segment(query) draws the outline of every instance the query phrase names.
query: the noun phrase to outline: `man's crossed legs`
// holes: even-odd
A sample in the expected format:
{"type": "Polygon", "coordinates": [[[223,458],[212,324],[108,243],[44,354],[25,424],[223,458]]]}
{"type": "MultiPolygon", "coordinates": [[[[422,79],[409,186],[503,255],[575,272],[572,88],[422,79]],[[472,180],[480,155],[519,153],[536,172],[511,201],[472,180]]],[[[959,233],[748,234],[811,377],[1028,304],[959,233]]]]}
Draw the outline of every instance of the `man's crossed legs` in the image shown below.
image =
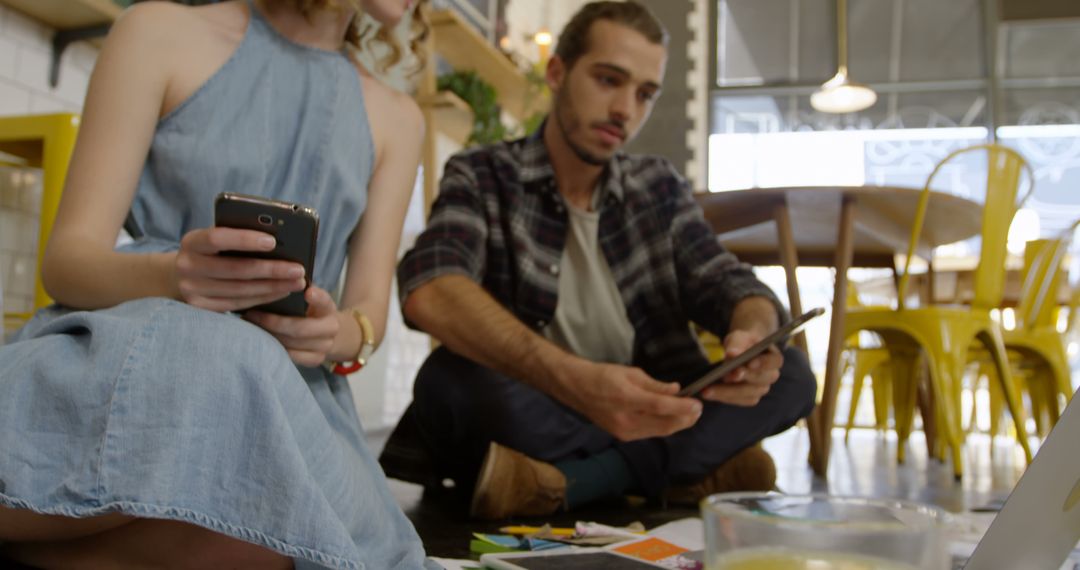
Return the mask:
{"type": "Polygon", "coordinates": [[[414,389],[414,400],[391,437],[381,460],[389,476],[427,484],[451,478],[458,488],[471,488],[475,481],[472,515],[484,518],[549,513],[561,506],[574,506],[631,492],[649,497],[692,502],[711,492],[772,489],[776,472],[768,455],[755,445],[763,439],[787,429],[813,409],[817,384],[804,353],[795,348],[786,348],[780,377],[759,404],[748,408],[706,401],[701,418],[693,427],[669,436],[622,443],[579,414],[532,387],[470,361],[442,347],[432,353],[419,372],[414,389]],[[402,456],[417,457],[416,451],[427,456],[426,467],[412,471],[400,468],[402,456]],[[407,443],[408,433],[420,441],[407,443]]]}

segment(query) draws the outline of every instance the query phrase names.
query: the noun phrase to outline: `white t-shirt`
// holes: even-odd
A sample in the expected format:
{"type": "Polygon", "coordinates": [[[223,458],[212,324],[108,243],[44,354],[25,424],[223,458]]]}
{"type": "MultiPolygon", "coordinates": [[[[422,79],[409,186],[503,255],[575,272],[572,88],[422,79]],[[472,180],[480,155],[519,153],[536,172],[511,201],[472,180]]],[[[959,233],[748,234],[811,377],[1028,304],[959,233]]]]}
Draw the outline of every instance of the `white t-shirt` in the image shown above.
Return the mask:
{"type": "Polygon", "coordinates": [[[581,357],[598,362],[630,364],[633,356],[634,330],[626,313],[626,308],[598,241],[599,212],[581,210],[568,204],[569,224],[566,246],[560,261],[559,274],[558,303],[553,319],[543,330],[544,336],[549,340],[581,357]]]}

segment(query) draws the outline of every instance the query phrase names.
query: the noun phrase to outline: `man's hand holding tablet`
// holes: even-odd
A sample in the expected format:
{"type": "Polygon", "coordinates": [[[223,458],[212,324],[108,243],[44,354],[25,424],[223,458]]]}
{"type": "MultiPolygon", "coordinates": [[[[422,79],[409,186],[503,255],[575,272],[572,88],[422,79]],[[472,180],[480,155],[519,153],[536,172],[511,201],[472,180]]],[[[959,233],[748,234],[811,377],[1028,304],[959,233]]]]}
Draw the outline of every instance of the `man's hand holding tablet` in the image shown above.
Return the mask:
{"type": "MultiPolygon", "coordinates": [[[[779,341],[796,332],[811,319],[824,313],[824,309],[816,308],[805,313],[785,324],[745,350],[732,357],[728,358],[711,366],[696,380],[682,389],[677,395],[682,396],[696,396],[708,387],[723,380],[731,373],[750,362],[756,357],[776,346],[779,341]]],[[[734,383],[738,383],[739,379],[733,379],[734,383]]],[[[753,403],[748,403],[744,405],[753,405],[753,403]]]]}

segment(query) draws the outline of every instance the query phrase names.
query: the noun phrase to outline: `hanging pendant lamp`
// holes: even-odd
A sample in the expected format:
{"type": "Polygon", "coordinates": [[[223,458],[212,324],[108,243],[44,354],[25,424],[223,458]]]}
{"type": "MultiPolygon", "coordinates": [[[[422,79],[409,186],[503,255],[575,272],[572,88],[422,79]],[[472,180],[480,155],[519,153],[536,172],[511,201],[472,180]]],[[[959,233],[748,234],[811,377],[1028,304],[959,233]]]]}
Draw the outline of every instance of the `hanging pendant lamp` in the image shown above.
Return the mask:
{"type": "Polygon", "coordinates": [[[837,8],[838,70],[836,74],[811,95],[810,103],[813,108],[819,111],[829,113],[844,113],[860,111],[869,107],[877,101],[877,94],[868,86],[852,81],[848,75],[847,60],[847,0],[836,0],[837,8]]]}

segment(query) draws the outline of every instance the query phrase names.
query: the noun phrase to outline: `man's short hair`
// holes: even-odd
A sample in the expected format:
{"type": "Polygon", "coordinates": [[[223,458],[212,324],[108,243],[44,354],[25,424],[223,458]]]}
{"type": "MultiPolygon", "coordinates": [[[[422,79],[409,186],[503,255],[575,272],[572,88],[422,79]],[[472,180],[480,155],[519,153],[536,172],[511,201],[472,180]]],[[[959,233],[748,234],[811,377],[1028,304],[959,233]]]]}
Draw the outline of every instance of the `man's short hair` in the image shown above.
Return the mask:
{"type": "Polygon", "coordinates": [[[593,23],[600,20],[607,20],[630,28],[642,34],[651,42],[666,48],[668,44],[668,34],[665,28],[650,10],[644,6],[632,1],[597,1],[585,5],[572,17],[560,34],[555,52],[569,69],[583,55],[589,50],[589,35],[593,23]]]}

